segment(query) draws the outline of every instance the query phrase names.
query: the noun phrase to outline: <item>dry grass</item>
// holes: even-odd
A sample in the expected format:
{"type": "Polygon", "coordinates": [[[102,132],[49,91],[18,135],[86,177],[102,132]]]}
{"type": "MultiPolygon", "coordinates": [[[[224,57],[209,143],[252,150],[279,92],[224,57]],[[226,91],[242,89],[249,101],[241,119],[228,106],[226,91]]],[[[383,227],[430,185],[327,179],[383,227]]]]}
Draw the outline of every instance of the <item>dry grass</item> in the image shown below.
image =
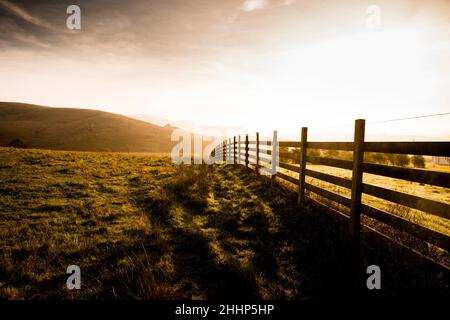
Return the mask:
{"type": "MultiPolygon", "coordinates": [[[[450,220],[443,218],[405,206],[368,195],[363,194],[362,201],[363,203],[380,210],[387,212],[411,222],[428,228],[446,235],[450,235],[450,220]]],[[[363,182],[369,184],[393,190],[444,203],[450,204],[450,188],[439,187],[365,173],[363,177],[363,182]]],[[[421,252],[446,265],[450,265],[450,258],[449,253],[429,243],[424,242],[388,226],[373,219],[363,216],[363,223],[421,252]]],[[[307,176],[306,182],[340,195],[351,199],[351,193],[349,189],[307,176]]],[[[307,169],[316,171],[351,180],[352,171],[348,170],[326,166],[307,164],[307,169]]],[[[325,198],[309,192],[308,195],[313,199],[345,214],[349,214],[348,208],[325,198]]],[[[445,172],[450,172],[450,167],[431,164],[428,164],[426,169],[431,170],[445,172]]],[[[298,173],[279,168],[280,171],[293,177],[298,178],[298,173]]]]}
{"type": "Polygon", "coordinates": [[[173,166],[167,157],[153,157],[141,155],[61,152],[8,149],[2,148],[0,154],[0,297],[12,299],[37,299],[52,298],[75,299],[201,299],[224,298],[251,299],[312,299],[335,296],[342,297],[372,295],[365,288],[365,266],[376,263],[383,269],[384,295],[400,294],[426,287],[438,293],[448,289],[448,275],[438,270],[425,268],[424,263],[388,250],[375,243],[363,243],[363,250],[354,247],[339,223],[314,206],[299,211],[294,194],[240,167],[228,166],[173,166]],[[82,290],[69,292],[65,287],[67,277],[65,270],[70,263],[80,265],[82,272],[82,290]],[[397,277],[400,272],[402,276],[401,282],[397,277]]]}

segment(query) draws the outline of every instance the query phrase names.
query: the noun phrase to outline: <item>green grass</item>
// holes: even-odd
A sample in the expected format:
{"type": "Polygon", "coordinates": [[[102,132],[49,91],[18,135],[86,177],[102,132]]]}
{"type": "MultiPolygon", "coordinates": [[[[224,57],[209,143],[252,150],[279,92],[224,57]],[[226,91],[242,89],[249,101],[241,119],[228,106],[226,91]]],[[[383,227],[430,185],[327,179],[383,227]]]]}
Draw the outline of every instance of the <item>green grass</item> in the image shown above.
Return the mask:
{"type": "Polygon", "coordinates": [[[324,297],[345,297],[349,295],[395,295],[426,288],[438,293],[448,290],[448,273],[394,247],[387,247],[379,241],[364,235],[361,247],[354,246],[345,234],[346,227],[322,208],[311,205],[302,211],[296,206],[296,194],[240,167],[228,166],[173,166],[168,157],[130,154],[84,153],[0,148],[0,298],[19,299],[61,298],[66,299],[200,299],[223,298],[272,299],[314,299],[324,297]],[[379,293],[369,292],[365,287],[365,267],[371,264],[380,265],[383,273],[383,291],[379,293]],[[82,274],[82,289],[77,291],[66,290],[66,267],[72,264],[80,265],[82,274]]]}

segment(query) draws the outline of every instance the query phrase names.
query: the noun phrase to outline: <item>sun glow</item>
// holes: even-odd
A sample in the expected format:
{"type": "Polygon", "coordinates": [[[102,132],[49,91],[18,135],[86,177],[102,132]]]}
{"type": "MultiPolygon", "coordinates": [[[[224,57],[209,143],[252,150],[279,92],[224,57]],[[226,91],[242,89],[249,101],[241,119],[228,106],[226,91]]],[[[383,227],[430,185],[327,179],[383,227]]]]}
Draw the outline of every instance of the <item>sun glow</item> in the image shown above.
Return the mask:
{"type": "MultiPolygon", "coordinates": [[[[425,106],[434,99],[438,77],[433,61],[434,48],[427,46],[427,35],[425,31],[410,29],[389,30],[365,32],[324,40],[304,47],[283,51],[275,55],[266,56],[264,61],[259,62],[266,79],[266,90],[262,90],[260,106],[268,108],[275,103],[289,107],[296,116],[283,120],[285,125],[303,123],[316,123],[319,115],[326,125],[335,125],[359,117],[369,118],[377,120],[404,114],[406,109],[408,114],[423,114],[426,110],[425,106]],[[318,115],[317,110],[323,110],[318,115]]],[[[268,119],[274,121],[277,117],[268,119]]]]}
{"type": "MultiPolygon", "coordinates": [[[[366,25],[366,7],[356,2],[353,6],[334,5],[304,7],[301,1],[285,1],[283,6],[274,6],[272,1],[242,1],[242,7],[230,6],[224,2],[211,12],[209,6],[205,6],[204,17],[213,17],[204,21],[198,18],[200,8],[191,11],[172,11],[178,19],[161,18],[158,23],[150,23],[148,17],[158,14],[143,3],[144,14],[131,22],[132,12],[124,15],[116,30],[110,30],[110,37],[105,38],[95,21],[103,21],[99,15],[76,35],[58,34],[58,28],[49,42],[51,49],[22,48],[18,45],[7,46],[0,52],[1,100],[33,103],[54,106],[94,108],[127,115],[140,114],[199,124],[244,128],[252,131],[275,130],[297,136],[300,126],[325,127],[349,124],[340,131],[351,134],[351,124],[357,117],[372,121],[448,112],[450,101],[449,24],[445,5],[434,7],[423,3],[398,5],[380,4],[383,14],[382,24],[375,30],[366,25]]],[[[448,135],[448,118],[423,120],[412,128],[411,122],[398,122],[387,130],[392,134],[413,135],[448,135]]],[[[22,34],[34,33],[33,29],[22,34]]]]}

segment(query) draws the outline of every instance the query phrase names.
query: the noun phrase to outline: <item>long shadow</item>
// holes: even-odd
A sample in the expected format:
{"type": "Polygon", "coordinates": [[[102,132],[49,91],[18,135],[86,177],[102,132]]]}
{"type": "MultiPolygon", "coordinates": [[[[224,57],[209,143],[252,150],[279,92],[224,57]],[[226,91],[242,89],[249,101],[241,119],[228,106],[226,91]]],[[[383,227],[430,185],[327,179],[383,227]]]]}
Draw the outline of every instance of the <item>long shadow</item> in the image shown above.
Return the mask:
{"type": "Polygon", "coordinates": [[[261,237],[270,237],[270,241],[266,238],[261,242],[271,242],[276,261],[284,266],[281,272],[286,277],[290,277],[292,282],[300,284],[296,289],[295,298],[304,299],[338,298],[343,299],[347,296],[359,296],[364,293],[365,284],[363,262],[359,251],[346,236],[338,222],[330,219],[328,214],[312,206],[300,210],[296,203],[296,194],[289,190],[272,183],[269,178],[261,177],[255,177],[253,173],[243,169],[239,169],[232,172],[244,183],[249,184],[254,195],[269,207],[279,223],[278,232],[271,234],[266,233],[267,226],[258,225],[257,229],[261,228],[261,237]],[[288,253],[283,253],[280,249],[287,244],[290,249],[288,253]]]}
{"type": "Polygon", "coordinates": [[[223,261],[219,262],[208,240],[198,232],[188,230],[174,227],[171,231],[174,238],[174,261],[181,278],[189,279],[199,287],[201,293],[205,293],[206,298],[211,299],[229,299],[231,298],[240,300],[249,299],[258,299],[259,295],[254,275],[242,269],[240,265],[232,261],[223,261]]]}
{"type": "MultiPolygon", "coordinates": [[[[168,203],[162,204],[157,200],[149,198],[145,190],[137,190],[133,195],[137,205],[152,219],[156,217],[168,235],[173,264],[176,271],[176,277],[183,289],[182,299],[191,299],[197,297],[212,299],[232,298],[237,299],[258,299],[259,295],[254,275],[242,269],[240,265],[232,261],[220,261],[212,249],[209,240],[202,233],[195,229],[192,221],[193,215],[204,215],[204,210],[198,207],[197,200],[194,204],[192,200],[183,198],[184,193],[177,193],[170,195],[174,198],[178,209],[183,211],[186,223],[193,227],[189,229],[176,224],[170,214],[172,199],[167,199],[168,203]]],[[[136,187],[135,181],[132,187],[136,187]]]]}
{"type": "Polygon", "coordinates": [[[253,172],[243,169],[230,169],[239,179],[250,186],[253,193],[263,202],[269,206],[278,219],[279,225],[278,234],[272,234],[272,241],[279,265],[288,261],[289,268],[279,272],[286,274],[288,270],[292,271],[295,282],[299,283],[295,298],[302,299],[308,298],[315,299],[339,300],[376,298],[394,296],[411,296],[415,294],[421,297],[434,296],[448,292],[450,274],[437,265],[370,232],[364,232],[362,241],[358,244],[348,236],[348,223],[341,220],[338,216],[328,209],[310,202],[301,210],[296,203],[297,195],[295,191],[276,184],[272,184],[269,179],[260,176],[255,177],[253,172]],[[369,276],[366,271],[368,265],[379,265],[382,273],[382,290],[367,290],[366,281],[369,276]],[[287,254],[279,250],[288,242],[291,249],[287,254]]]}
{"type": "MultiPolygon", "coordinates": [[[[346,300],[353,298],[372,297],[378,294],[366,289],[366,266],[372,264],[382,264],[382,269],[386,265],[375,255],[361,252],[361,246],[356,245],[347,235],[346,227],[327,210],[312,204],[301,209],[297,206],[295,193],[272,182],[264,177],[256,176],[254,172],[232,166],[214,167],[212,180],[210,185],[218,207],[214,213],[189,205],[189,199],[183,199],[183,194],[175,196],[175,202],[187,220],[184,228],[170,217],[170,206],[157,204],[152,200],[146,199],[144,194],[135,193],[137,204],[150,216],[161,216],[161,210],[165,210],[162,223],[168,235],[178,282],[182,284],[185,294],[182,298],[204,297],[211,299],[231,298],[238,299],[258,299],[262,297],[259,281],[262,276],[269,285],[264,288],[274,292],[265,293],[265,297],[276,298],[285,298],[284,293],[270,287],[283,288],[290,292],[289,297],[296,299],[321,299],[346,300]],[[216,230],[214,244],[194,222],[194,216],[207,220],[203,227],[216,230]],[[251,266],[243,265],[239,255],[243,251],[251,252],[251,266]],[[212,247],[218,245],[226,255],[226,259],[218,256],[217,250],[212,247]],[[266,212],[267,207],[273,217],[269,218],[266,212]],[[242,202],[236,203],[237,198],[242,202]]],[[[388,290],[380,294],[388,295],[395,291],[388,290]]],[[[371,251],[380,251],[382,247],[374,247],[371,251]]],[[[390,259],[387,254],[383,259],[390,259]]]]}
{"type": "MultiPolygon", "coordinates": [[[[248,241],[248,247],[253,253],[252,266],[256,274],[262,274],[272,280],[277,279],[278,268],[278,264],[274,254],[274,248],[269,229],[270,225],[268,220],[264,213],[264,209],[260,201],[251,201],[252,193],[247,189],[231,192],[239,193],[239,197],[245,200],[236,207],[234,207],[230,213],[230,206],[226,205],[221,205],[219,211],[222,215],[222,219],[210,220],[210,225],[215,227],[218,231],[220,240],[222,238],[222,246],[232,254],[235,248],[229,245],[230,240],[235,239],[242,239],[248,241]]],[[[222,172],[225,176],[215,181],[216,196],[221,196],[223,185],[221,181],[231,180],[236,181],[235,185],[249,185],[254,177],[248,174],[244,174],[240,176],[235,175],[228,171],[222,172]]],[[[233,198],[231,195],[225,195],[229,198],[233,198]]],[[[265,187],[269,186],[264,183],[265,187]]]]}
{"type": "MultiPolygon", "coordinates": [[[[120,242],[110,245],[102,243],[86,249],[74,251],[69,253],[61,252],[58,255],[56,260],[48,262],[48,265],[57,268],[61,272],[55,272],[56,276],[39,281],[19,272],[12,274],[7,274],[0,270],[0,278],[10,285],[19,287],[26,283],[30,288],[27,292],[27,299],[33,298],[60,299],[69,297],[111,299],[117,298],[113,293],[113,288],[117,288],[121,286],[120,279],[114,278],[114,273],[120,260],[131,255],[145,251],[152,253],[152,260],[157,260],[163,253],[155,244],[151,236],[143,233],[131,235],[129,240],[120,242]],[[78,264],[82,272],[82,285],[83,289],[74,293],[65,289],[66,281],[69,275],[65,274],[65,270],[69,264],[78,264]],[[87,257],[97,257],[92,261],[84,259],[87,257]],[[93,297],[91,293],[85,294],[85,289],[95,293],[93,297]]],[[[120,293],[122,298],[127,298],[128,291],[120,293]]]]}

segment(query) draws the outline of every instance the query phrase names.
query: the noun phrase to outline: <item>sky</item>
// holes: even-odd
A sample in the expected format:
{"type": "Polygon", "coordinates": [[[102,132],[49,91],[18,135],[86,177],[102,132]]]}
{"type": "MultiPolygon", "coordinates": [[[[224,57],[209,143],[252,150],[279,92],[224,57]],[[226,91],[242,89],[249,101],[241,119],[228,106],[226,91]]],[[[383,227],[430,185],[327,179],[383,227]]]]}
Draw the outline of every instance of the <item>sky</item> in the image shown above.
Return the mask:
{"type": "Polygon", "coordinates": [[[140,0],[24,1],[0,0],[0,101],[17,101],[51,106],[89,108],[128,115],[143,114],[175,120],[222,126],[241,127],[251,131],[269,132],[275,129],[285,136],[297,136],[301,126],[309,126],[310,135],[351,138],[353,121],[359,117],[367,120],[367,136],[450,137],[449,116],[375,124],[376,121],[450,112],[450,0],[329,1],[281,0],[140,0]],[[70,30],[66,27],[67,7],[74,4],[81,8],[81,30],[70,30]]]}

